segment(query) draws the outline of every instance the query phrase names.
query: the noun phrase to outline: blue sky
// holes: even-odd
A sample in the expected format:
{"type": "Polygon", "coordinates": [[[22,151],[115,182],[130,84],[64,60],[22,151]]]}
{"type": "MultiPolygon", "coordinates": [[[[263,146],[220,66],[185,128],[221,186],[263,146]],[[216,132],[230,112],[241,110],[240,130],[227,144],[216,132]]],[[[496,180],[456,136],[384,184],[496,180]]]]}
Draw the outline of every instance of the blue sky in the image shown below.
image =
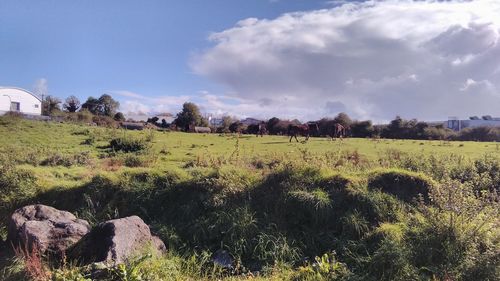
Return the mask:
{"type": "Polygon", "coordinates": [[[219,115],[296,118],[304,120],[336,115],[343,110],[357,119],[389,120],[398,115],[426,120],[443,120],[449,116],[500,115],[500,2],[495,0],[450,1],[414,0],[349,1],[337,0],[174,0],[152,1],[106,0],[43,0],[0,0],[0,85],[20,87],[50,94],[63,98],[74,94],[83,100],[87,97],[110,93],[119,100],[124,112],[177,112],[184,101],[198,102],[203,111],[219,115]]]}
{"type": "Polygon", "coordinates": [[[205,78],[193,73],[189,66],[190,55],[211,46],[207,38],[211,33],[229,28],[242,19],[250,17],[272,18],[289,11],[325,8],[325,1],[303,0],[270,1],[266,0],[167,0],[159,1],[101,0],[82,1],[52,0],[36,1],[16,0],[12,1],[0,0],[0,85],[17,86],[31,90],[37,78],[47,79],[49,93],[61,97],[73,94],[83,99],[90,95],[97,96],[106,91],[123,90],[149,96],[192,95],[200,91],[221,90],[220,86],[205,78]]]}

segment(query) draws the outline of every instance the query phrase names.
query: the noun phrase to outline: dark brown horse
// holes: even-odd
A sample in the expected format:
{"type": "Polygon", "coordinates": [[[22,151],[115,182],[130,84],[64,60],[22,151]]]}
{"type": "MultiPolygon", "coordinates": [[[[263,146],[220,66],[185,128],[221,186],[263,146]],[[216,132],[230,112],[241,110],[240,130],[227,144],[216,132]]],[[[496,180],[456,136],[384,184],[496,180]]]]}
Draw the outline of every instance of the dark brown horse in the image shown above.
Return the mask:
{"type": "Polygon", "coordinates": [[[295,125],[289,125],[288,130],[288,134],[290,138],[289,142],[291,142],[294,137],[298,143],[299,142],[297,136],[303,136],[305,137],[305,141],[308,141],[310,135],[315,133],[319,131],[319,126],[315,123],[307,123],[309,124],[295,125]]]}

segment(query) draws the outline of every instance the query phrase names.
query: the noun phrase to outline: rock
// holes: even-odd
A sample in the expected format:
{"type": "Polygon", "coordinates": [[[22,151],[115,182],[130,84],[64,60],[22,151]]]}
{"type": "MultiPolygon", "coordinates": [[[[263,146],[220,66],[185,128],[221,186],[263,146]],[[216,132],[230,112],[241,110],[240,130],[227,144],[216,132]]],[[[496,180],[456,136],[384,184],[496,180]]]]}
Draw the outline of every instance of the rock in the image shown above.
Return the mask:
{"type": "Polygon", "coordinates": [[[234,260],[233,258],[227,251],[223,250],[219,250],[215,252],[212,257],[212,261],[223,268],[228,269],[233,269],[234,260]]]}
{"type": "Polygon", "coordinates": [[[48,253],[61,254],[81,239],[86,234],[90,231],[90,226],[87,221],[76,218],[72,213],[55,209],[55,208],[43,205],[30,205],[19,209],[14,212],[9,221],[8,238],[8,243],[16,247],[27,247],[31,250],[35,247],[40,253],[48,253]]]}
{"type": "Polygon", "coordinates": [[[126,262],[129,259],[141,254],[141,252],[150,247],[158,253],[164,252],[166,248],[164,244],[158,237],[152,236],[149,228],[142,219],[136,216],[129,217],[107,221],[100,224],[94,228],[79,242],[69,251],[69,257],[77,260],[85,264],[102,262],[110,265],[114,265],[126,262]]]}

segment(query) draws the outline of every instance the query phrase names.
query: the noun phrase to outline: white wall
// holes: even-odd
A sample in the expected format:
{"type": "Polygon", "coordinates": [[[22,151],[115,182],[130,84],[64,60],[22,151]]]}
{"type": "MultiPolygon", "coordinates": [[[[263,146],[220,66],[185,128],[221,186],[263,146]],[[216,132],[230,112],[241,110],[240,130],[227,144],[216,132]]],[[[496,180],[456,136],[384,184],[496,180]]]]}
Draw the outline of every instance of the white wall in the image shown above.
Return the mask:
{"type": "Polygon", "coordinates": [[[25,114],[36,115],[41,115],[41,101],[36,97],[27,91],[21,89],[13,88],[6,88],[0,87],[0,115],[10,111],[10,102],[20,102],[20,112],[25,114]]]}

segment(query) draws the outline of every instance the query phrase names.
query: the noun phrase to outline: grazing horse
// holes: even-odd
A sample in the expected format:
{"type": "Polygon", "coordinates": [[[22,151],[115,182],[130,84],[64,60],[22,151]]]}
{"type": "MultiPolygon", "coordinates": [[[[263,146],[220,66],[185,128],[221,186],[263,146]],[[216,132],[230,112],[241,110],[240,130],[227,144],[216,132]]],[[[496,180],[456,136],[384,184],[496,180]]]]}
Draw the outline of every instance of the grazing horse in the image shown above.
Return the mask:
{"type": "Polygon", "coordinates": [[[312,133],[319,131],[319,126],[315,123],[307,123],[309,124],[297,125],[289,125],[288,130],[288,134],[290,138],[289,142],[291,142],[294,137],[298,143],[299,142],[297,137],[298,135],[303,136],[305,136],[305,141],[308,141],[309,138],[312,133]]]}
{"type": "Polygon", "coordinates": [[[331,135],[330,136],[332,140],[335,138],[341,138],[345,137],[346,133],[346,129],[343,125],[339,123],[335,123],[333,126],[333,130],[331,135]]]}
{"type": "Polygon", "coordinates": [[[258,130],[256,135],[258,138],[259,134],[262,138],[263,136],[263,135],[267,133],[266,124],[265,122],[261,122],[258,126],[258,130]]]}

